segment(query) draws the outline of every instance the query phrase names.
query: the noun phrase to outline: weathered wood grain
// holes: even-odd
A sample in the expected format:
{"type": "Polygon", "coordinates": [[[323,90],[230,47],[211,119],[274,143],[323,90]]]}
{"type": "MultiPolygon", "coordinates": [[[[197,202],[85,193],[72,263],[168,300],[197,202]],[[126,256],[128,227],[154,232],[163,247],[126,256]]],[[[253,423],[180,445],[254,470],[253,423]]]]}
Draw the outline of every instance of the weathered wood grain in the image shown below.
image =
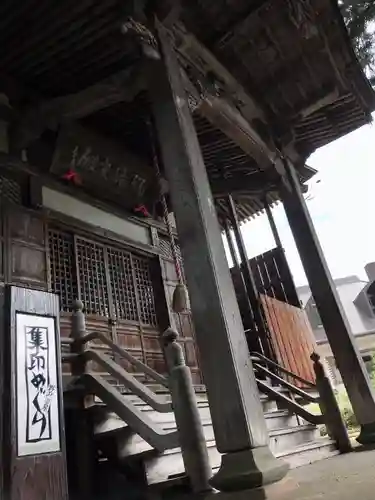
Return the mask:
{"type": "MultiPolygon", "coordinates": [[[[267,320],[274,350],[279,362],[283,367],[305,379],[313,383],[315,382],[315,376],[310,356],[316,349],[316,343],[309,323],[304,310],[263,294],[260,297],[267,320]]],[[[292,383],[298,386],[303,386],[302,383],[294,379],[289,379],[292,383]]]]}
{"type": "MultiPolygon", "coordinates": [[[[4,423],[3,430],[2,462],[3,482],[2,494],[4,498],[11,500],[68,500],[68,492],[66,467],[64,421],[63,414],[62,392],[59,395],[60,431],[61,451],[37,456],[17,457],[17,412],[16,389],[16,312],[20,311],[35,314],[52,316],[56,317],[57,346],[60,346],[59,331],[59,302],[57,296],[45,292],[16,287],[6,286],[5,306],[2,310],[3,328],[0,340],[1,344],[2,360],[1,366],[4,380],[2,395],[1,415],[4,423]]],[[[58,383],[61,388],[61,364],[60,349],[57,349],[58,383]]]]}

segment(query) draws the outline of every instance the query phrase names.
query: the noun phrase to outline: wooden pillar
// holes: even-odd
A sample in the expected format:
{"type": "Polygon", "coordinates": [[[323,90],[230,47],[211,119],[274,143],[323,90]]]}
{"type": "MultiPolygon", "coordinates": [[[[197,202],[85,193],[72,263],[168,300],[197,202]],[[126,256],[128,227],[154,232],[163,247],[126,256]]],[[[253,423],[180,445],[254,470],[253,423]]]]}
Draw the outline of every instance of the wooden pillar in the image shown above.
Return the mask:
{"type": "Polygon", "coordinates": [[[245,332],[248,345],[250,352],[255,351],[263,352],[263,348],[259,338],[255,333],[255,323],[253,311],[250,301],[243,275],[241,269],[241,265],[236,250],[232,233],[227,219],[225,219],[224,228],[229,248],[234,264],[234,271],[236,274],[240,287],[239,291],[240,295],[237,299],[243,298],[243,303],[240,299],[238,302],[241,310],[244,305],[249,316],[249,323],[246,325],[247,321],[244,321],[244,326],[249,328],[245,332]]]}
{"type": "Polygon", "coordinates": [[[203,375],[207,390],[217,448],[223,454],[221,468],[211,481],[212,486],[220,490],[239,490],[256,487],[279,480],[286,474],[287,466],[273,457],[268,446],[268,434],[251,362],[249,356],[237,302],[227,263],[211,190],[184,88],[176,55],[164,30],[157,22],[156,28],[163,57],[158,61],[149,61],[149,90],[164,168],[169,183],[172,201],[184,263],[203,375]]]}
{"type": "Polygon", "coordinates": [[[61,352],[59,330],[59,297],[50,293],[7,285],[5,301],[0,350],[2,355],[2,400],[0,409],[1,419],[4,424],[1,467],[3,478],[2,498],[9,500],[37,500],[44,499],[67,500],[68,496],[61,375],[61,352]]]}
{"type": "Polygon", "coordinates": [[[234,242],[230,227],[227,219],[225,219],[224,228],[230,252],[233,262],[235,268],[240,272],[240,262],[236,251],[234,242]]]}
{"type": "Polygon", "coordinates": [[[252,308],[255,325],[256,326],[262,352],[265,356],[271,359],[276,359],[272,351],[271,343],[268,338],[268,327],[266,319],[264,315],[262,306],[259,295],[249,261],[245,245],[240,228],[235,205],[231,195],[229,195],[227,200],[228,208],[241,261],[241,269],[248,297],[252,308]]]}
{"type": "Polygon", "coordinates": [[[264,201],[264,205],[267,216],[270,226],[275,242],[275,243],[278,248],[282,248],[282,244],[280,238],[274,218],[269,204],[267,198],[267,196],[265,196],[264,201]]]}
{"type": "Polygon", "coordinates": [[[285,210],[309,283],[326,334],[358,421],[361,426],[361,433],[357,441],[364,443],[375,443],[375,402],[374,395],[365,366],[356,345],[330,273],[310,215],[301,191],[300,185],[294,168],[286,159],[278,167],[282,179],[280,191],[285,210]]]}
{"type": "MultiPolygon", "coordinates": [[[[93,423],[91,416],[86,407],[94,405],[94,396],[92,395],[77,393],[74,399],[74,405],[69,414],[69,426],[67,426],[67,438],[70,445],[69,476],[69,485],[73,487],[77,496],[80,500],[88,500],[92,499],[94,495],[95,463],[95,449],[93,423]]],[[[83,344],[79,341],[87,334],[86,325],[86,319],[83,309],[83,303],[79,300],[73,301],[73,310],[71,318],[71,337],[74,341],[71,349],[73,353],[79,355],[78,359],[74,360],[71,366],[72,370],[72,375],[78,379],[82,377],[88,370],[88,364],[84,358],[85,349],[89,348],[87,344],[83,344]]]]}
{"type": "Polygon", "coordinates": [[[1,115],[0,122],[0,152],[5,153],[9,153],[9,124],[11,120],[12,110],[9,104],[9,100],[7,95],[3,93],[0,93],[0,111],[1,115]]]}

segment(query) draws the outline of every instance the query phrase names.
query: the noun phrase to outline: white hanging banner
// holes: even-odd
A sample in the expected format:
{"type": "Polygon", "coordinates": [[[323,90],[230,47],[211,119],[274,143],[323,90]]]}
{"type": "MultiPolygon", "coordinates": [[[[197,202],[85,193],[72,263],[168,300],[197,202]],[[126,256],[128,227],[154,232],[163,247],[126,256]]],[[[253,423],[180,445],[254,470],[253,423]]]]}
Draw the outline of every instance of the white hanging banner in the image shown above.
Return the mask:
{"type": "Polygon", "coordinates": [[[18,456],[35,455],[46,453],[61,451],[60,434],[59,393],[56,348],[56,335],[55,318],[30,314],[16,313],[16,342],[17,390],[16,396],[17,412],[17,444],[18,456]]]}

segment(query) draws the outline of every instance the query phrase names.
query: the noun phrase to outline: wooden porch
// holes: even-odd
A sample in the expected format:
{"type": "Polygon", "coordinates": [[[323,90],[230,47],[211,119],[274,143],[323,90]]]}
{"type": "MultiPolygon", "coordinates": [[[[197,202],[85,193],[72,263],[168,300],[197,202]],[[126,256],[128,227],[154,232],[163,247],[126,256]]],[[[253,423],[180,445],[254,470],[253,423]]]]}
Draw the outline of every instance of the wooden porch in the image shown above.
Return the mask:
{"type": "MultiPolygon", "coordinates": [[[[46,317],[44,308],[30,309],[29,294],[51,292],[49,315],[59,319],[62,336],[69,339],[63,350],[75,400],[72,436],[67,440],[73,463],[83,464],[81,487],[87,497],[91,463],[106,454],[116,465],[120,459],[128,476],[141,483],[154,466],[175,461],[192,491],[252,489],[280,480],[287,470],[280,457],[290,455],[289,443],[314,436],[316,424],[333,424],[325,410],[316,418],[285,394],[285,388],[303,398],[315,398],[272,371],[269,376],[279,388],[255,377],[248,351],[258,344],[271,360],[309,385],[315,380],[309,358],[313,346],[310,331],[298,304],[288,266],[279,247],[249,263],[242,240],[240,225],[282,200],[322,316],[365,436],[372,440],[375,403],[338,302],[303,197],[304,183],[316,173],[305,163],[309,155],[317,148],[369,122],[375,106],[375,96],[355,58],[335,1],[265,1],[195,2],[93,0],[58,3],[28,0],[17,5],[5,0],[0,9],[0,289],[23,297],[23,312],[46,317]],[[103,427],[115,425],[115,455],[107,442],[95,448],[87,401],[118,416],[105,414],[103,427]],[[220,237],[233,229],[241,258],[234,274],[247,340],[220,237]],[[174,312],[172,296],[177,286],[188,286],[191,308],[174,312]],[[284,402],[310,420],[297,431],[290,428],[284,402]],[[149,391],[152,377],[167,384],[171,400],[161,401],[149,391]],[[166,428],[149,422],[146,414],[156,408],[170,411],[166,428]],[[142,394],[142,402],[128,401],[109,377],[131,386],[129,398],[142,394]],[[193,388],[208,391],[204,406],[197,403],[193,388]],[[210,480],[207,441],[214,458],[214,475],[210,480]],[[281,404],[271,416],[263,405],[275,401],[281,404]],[[271,429],[273,419],[289,424],[284,429],[271,429]],[[192,425],[193,448],[190,444],[186,421],[192,425]],[[205,428],[200,422],[199,409],[209,420],[205,428]],[[268,394],[266,400],[260,396],[259,386],[268,394]],[[139,467],[129,466],[133,455],[139,467]],[[203,467],[194,467],[194,456],[203,467]],[[177,388],[187,396],[179,399],[177,388]],[[76,447],[81,438],[87,446],[76,447]],[[181,334],[177,344],[174,329],[181,334]]],[[[5,392],[0,420],[5,422],[0,438],[4,464],[2,487],[11,500],[50,498],[67,500],[67,489],[63,407],[56,402],[61,440],[53,454],[20,455],[17,446],[19,408],[15,377],[18,347],[15,304],[4,304],[4,316],[14,318],[1,337],[3,380],[13,389],[5,392]]],[[[318,360],[314,360],[328,400],[334,402],[318,360]]],[[[333,411],[342,435],[346,436],[339,415],[333,411]]],[[[267,368],[257,360],[257,373],[267,373],[267,368]]],[[[331,452],[332,440],[323,448],[331,452]]]]}

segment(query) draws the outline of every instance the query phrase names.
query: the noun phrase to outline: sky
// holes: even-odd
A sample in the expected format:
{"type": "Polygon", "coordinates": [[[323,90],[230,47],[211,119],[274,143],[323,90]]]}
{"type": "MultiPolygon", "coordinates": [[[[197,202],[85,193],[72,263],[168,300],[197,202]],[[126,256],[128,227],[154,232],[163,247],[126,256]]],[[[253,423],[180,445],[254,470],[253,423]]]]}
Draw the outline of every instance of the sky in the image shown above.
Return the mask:
{"type": "MultiPolygon", "coordinates": [[[[330,270],[334,279],[355,274],[365,280],[364,264],[375,261],[375,124],[366,126],[318,150],[308,159],[307,164],[319,171],[308,183],[309,190],[305,197],[311,215],[330,270]]],[[[242,231],[249,258],[275,247],[266,216],[260,216],[242,226],[242,231]]],[[[276,223],[296,285],[303,285],[307,282],[282,205],[278,205],[273,211],[276,223]]]]}

